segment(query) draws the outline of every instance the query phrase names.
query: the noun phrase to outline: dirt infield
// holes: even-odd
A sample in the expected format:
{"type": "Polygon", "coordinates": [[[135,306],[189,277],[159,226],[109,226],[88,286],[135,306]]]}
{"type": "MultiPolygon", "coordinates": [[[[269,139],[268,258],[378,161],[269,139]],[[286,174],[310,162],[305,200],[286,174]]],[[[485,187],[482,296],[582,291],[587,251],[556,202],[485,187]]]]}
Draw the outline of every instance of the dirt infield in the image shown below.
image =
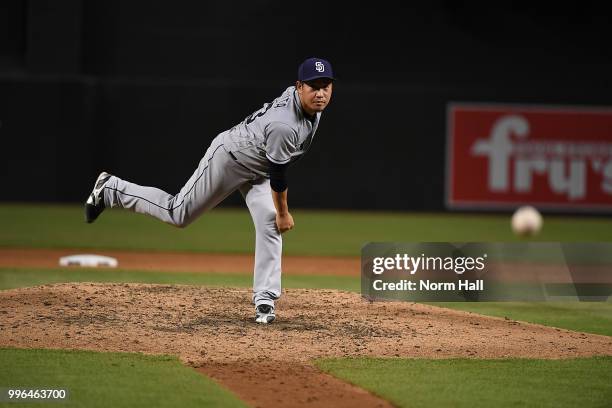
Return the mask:
{"type": "Polygon", "coordinates": [[[343,408],[366,407],[391,407],[392,405],[362,389],[342,381],[330,375],[322,373],[310,364],[294,363],[282,363],[272,360],[270,361],[247,361],[213,364],[209,364],[197,369],[233,391],[251,406],[258,407],[268,407],[272,406],[287,407],[338,407],[343,408]]]}
{"type": "MultiPolygon", "coordinates": [[[[0,267],[59,268],[59,258],[67,255],[91,253],[113,257],[119,260],[119,268],[134,270],[151,270],[173,272],[241,273],[252,273],[254,265],[253,255],[231,254],[181,253],[104,250],[100,251],[69,249],[34,249],[0,248],[0,267]]],[[[323,257],[283,256],[283,274],[354,276],[360,276],[360,259],[353,257],[323,257]]]]}
{"type": "Polygon", "coordinates": [[[287,404],[291,406],[329,405],[354,400],[351,406],[377,406],[385,403],[364,392],[316,371],[310,364],[313,358],[344,356],[402,357],[464,357],[481,358],[514,357],[559,358],[598,355],[612,355],[612,337],[575,332],[418,304],[402,303],[368,303],[357,294],[331,290],[288,289],[278,304],[278,321],[268,327],[254,324],[249,289],[199,287],[176,285],[113,284],[83,283],[48,285],[0,292],[1,329],[0,346],[28,348],[53,348],[176,354],[186,363],[208,374],[230,388],[252,405],[287,404]],[[280,388],[283,392],[261,392],[266,386],[280,388]]]}

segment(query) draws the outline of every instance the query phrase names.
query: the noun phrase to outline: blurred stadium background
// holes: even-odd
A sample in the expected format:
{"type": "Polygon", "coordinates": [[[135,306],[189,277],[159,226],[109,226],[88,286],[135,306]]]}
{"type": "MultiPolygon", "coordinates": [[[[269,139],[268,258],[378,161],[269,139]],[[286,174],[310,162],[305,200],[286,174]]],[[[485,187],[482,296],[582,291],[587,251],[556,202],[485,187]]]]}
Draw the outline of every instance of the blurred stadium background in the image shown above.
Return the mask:
{"type": "MultiPolygon", "coordinates": [[[[95,1],[5,0],[0,6],[0,134],[2,138],[0,169],[5,175],[0,195],[2,201],[80,202],[89,193],[90,185],[102,168],[140,183],[176,192],[192,172],[213,136],[235,124],[294,82],[298,63],[313,54],[331,59],[339,78],[333,100],[323,120],[311,152],[291,172],[291,206],[307,208],[445,211],[447,110],[452,102],[498,104],[539,104],[557,106],[611,106],[610,75],[612,56],[607,43],[612,29],[604,3],[556,4],[523,1],[504,3],[436,1],[406,5],[379,3],[375,6],[291,3],[270,1],[234,2],[95,1]]],[[[595,207],[598,212],[609,212],[611,200],[595,207]]],[[[242,199],[236,194],[226,205],[238,205],[242,199]]]]}

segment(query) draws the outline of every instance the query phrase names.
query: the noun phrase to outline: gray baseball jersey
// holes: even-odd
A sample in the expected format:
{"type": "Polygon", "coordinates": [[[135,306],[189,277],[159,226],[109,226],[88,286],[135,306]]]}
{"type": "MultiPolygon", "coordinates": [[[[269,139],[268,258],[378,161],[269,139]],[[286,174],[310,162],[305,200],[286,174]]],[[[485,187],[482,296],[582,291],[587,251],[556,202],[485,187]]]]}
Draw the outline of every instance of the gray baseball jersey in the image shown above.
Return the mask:
{"type": "Polygon", "coordinates": [[[191,223],[201,214],[214,207],[234,191],[239,190],[245,199],[253,220],[256,234],[254,279],[253,286],[253,301],[256,305],[267,304],[272,306],[281,293],[281,269],[282,237],[276,226],[276,210],[273,202],[268,171],[269,160],[277,164],[283,164],[296,160],[308,150],[319,123],[320,112],[310,119],[304,115],[298,93],[293,86],[286,89],[282,95],[248,117],[235,127],[218,135],[213,141],[190,178],[175,196],[156,188],[141,186],[115,176],[109,178],[103,190],[104,206],[122,208],[149,215],[172,225],[183,227],[191,223]]]}
{"type": "Polygon", "coordinates": [[[235,155],[239,162],[259,175],[268,176],[268,160],[278,164],[285,164],[297,160],[309,149],[318,126],[320,118],[320,111],[311,120],[304,114],[298,94],[294,86],[286,88],[283,94],[270,103],[265,104],[261,109],[248,116],[239,124],[220,135],[223,139],[224,148],[235,155]]]}

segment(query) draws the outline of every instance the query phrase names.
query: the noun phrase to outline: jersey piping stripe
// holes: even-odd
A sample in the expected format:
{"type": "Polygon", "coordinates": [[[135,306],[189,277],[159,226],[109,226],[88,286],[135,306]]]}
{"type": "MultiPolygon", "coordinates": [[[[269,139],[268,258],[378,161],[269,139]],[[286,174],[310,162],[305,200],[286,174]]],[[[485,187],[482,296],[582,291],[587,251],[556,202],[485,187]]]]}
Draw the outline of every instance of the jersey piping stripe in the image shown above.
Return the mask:
{"type": "Polygon", "coordinates": [[[143,197],[130,194],[122,192],[117,189],[108,187],[103,188],[128,196],[143,200],[159,208],[170,212],[183,205],[185,200],[185,197],[190,194],[193,189],[199,180],[204,174],[204,172],[208,169],[210,161],[213,159],[216,152],[220,147],[223,147],[223,143],[214,150],[211,156],[207,163],[206,167],[202,171],[202,172],[196,179],[191,187],[183,197],[183,199],[180,204],[170,208],[163,207],[143,197]]]}

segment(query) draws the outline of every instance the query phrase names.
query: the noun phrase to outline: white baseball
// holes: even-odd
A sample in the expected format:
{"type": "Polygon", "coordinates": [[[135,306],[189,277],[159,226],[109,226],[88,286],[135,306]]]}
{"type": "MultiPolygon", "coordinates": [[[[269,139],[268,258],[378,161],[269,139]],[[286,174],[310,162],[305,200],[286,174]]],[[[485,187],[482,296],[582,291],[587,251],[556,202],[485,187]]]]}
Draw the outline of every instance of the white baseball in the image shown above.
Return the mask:
{"type": "Polygon", "coordinates": [[[531,206],[524,206],[517,209],[514,213],[511,220],[511,226],[514,233],[520,236],[532,236],[537,234],[541,230],[543,222],[542,216],[537,209],[531,206]]]}

